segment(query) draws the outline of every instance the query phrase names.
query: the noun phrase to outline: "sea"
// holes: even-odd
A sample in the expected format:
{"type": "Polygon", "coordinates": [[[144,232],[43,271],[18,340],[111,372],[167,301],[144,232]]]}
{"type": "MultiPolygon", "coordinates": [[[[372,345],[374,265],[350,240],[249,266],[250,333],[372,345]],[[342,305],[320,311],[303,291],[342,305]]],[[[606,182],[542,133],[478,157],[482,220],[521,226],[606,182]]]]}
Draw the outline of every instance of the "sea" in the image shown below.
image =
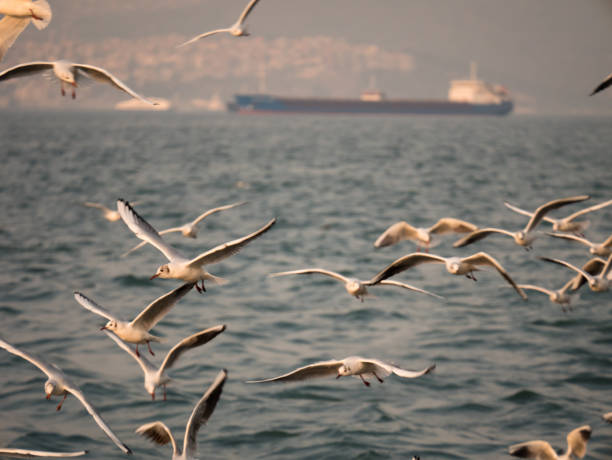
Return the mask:
{"type": "MultiPolygon", "coordinates": [[[[443,300],[395,287],[373,287],[363,302],[349,295],[338,281],[320,274],[270,277],[275,272],[316,267],[367,280],[397,258],[418,250],[411,240],[378,249],[372,243],[391,224],[401,221],[427,228],[443,217],[455,217],[482,226],[519,231],[529,219],[504,207],[504,201],[531,211],[553,199],[585,194],[591,199],[550,212],[550,217],[564,217],[587,206],[612,199],[612,118],[520,115],[492,117],[245,116],[236,114],[4,111],[0,122],[0,338],[63,369],[136,458],[170,458],[171,446],[158,446],[134,432],[140,425],[159,420],[172,430],[180,447],[192,409],[222,368],[229,374],[216,410],[196,436],[200,459],[378,459],[465,460],[509,458],[508,446],[533,439],[548,440],[554,448],[565,448],[567,432],[586,424],[593,429],[586,459],[612,459],[612,428],[601,415],[612,410],[612,292],[597,293],[584,286],[573,295],[568,309],[531,290],[525,302],[495,270],[476,272],[477,281],[449,274],[441,264],[422,264],[393,278],[443,296],[443,300]],[[170,368],[166,402],[160,389],[154,402],[144,388],[142,371],[136,362],[99,330],[107,321],[80,306],[72,294],[77,290],[120,318],[130,320],[157,298],[180,285],[178,280],[149,279],[167,259],[150,245],[122,258],[122,254],[140,241],[122,221],[108,222],[99,210],[82,205],[86,200],[115,208],[118,197],[130,201],[138,213],[158,230],[181,225],[214,207],[246,200],[244,205],[209,216],[200,223],[198,237],[190,240],[177,233],[163,237],[188,258],[250,233],[276,217],[275,227],[233,256],[206,269],[230,281],[224,285],[207,284],[205,293],[189,292],[151,331],[166,341],[152,344],[154,357],[142,345],[139,350],[158,366],[168,351],[185,336],[222,323],[228,328],[211,342],[187,352],[170,368]],[[366,387],[357,377],[322,378],[290,383],[245,383],[283,374],[310,363],[355,356],[380,359],[414,371],[436,364],[435,372],[413,380],[391,375],[366,387]]],[[[44,399],[44,374],[29,362],[0,349],[0,446],[56,451],[88,450],[87,459],[125,459],[75,397],[69,396],[58,413],[59,398],[44,399]]],[[[452,244],[460,235],[440,235],[429,253],[463,257],[483,250],[497,259],[516,282],[558,289],[575,274],[568,268],[543,261],[539,257],[556,257],[580,266],[590,258],[586,245],[541,234],[529,252],[504,235],[494,235],[458,250],[452,244]]],[[[584,216],[591,222],[584,236],[600,243],[612,233],[612,206],[584,216]]],[[[551,232],[551,225],[543,221],[538,229],[551,232]]]]}

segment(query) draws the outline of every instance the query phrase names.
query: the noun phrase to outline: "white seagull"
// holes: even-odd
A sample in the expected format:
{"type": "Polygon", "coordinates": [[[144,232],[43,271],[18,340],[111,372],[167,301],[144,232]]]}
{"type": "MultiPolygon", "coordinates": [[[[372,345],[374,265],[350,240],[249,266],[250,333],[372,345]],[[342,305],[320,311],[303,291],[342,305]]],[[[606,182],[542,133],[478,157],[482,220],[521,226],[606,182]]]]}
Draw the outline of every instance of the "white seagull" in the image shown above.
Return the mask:
{"type": "Polygon", "coordinates": [[[413,240],[417,245],[417,252],[422,245],[427,250],[431,247],[432,239],[432,235],[452,233],[468,233],[478,230],[477,226],[468,222],[454,218],[448,217],[438,219],[438,222],[429,228],[415,228],[403,220],[392,225],[379,236],[373,245],[378,248],[392,245],[404,240],[413,240]]]}
{"type": "Polygon", "coordinates": [[[500,233],[512,237],[516,243],[528,250],[531,249],[533,241],[537,238],[536,228],[543,219],[546,213],[566,205],[583,201],[590,197],[587,195],[583,195],[555,200],[544,204],[537,208],[526,225],[522,230],[515,232],[490,227],[474,231],[463,238],[457,241],[452,245],[455,247],[462,247],[484,238],[493,233],[500,233]]]}
{"type": "Polygon", "coordinates": [[[144,385],[145,389],[151,396],[152,400],[155,400],[155,391],[157,387],[162,387],[164,392],[163,399],[166,400],[166,385],[172,380],[166,375],[165,371],[173,366],[182,354],[187,351],[205,344],[214,338],[226,329],[226,325],[218,325],[199,332],[183,339],[178,343],[169,351],[160,367],[156,368],[143,356],[139,356],[128,346],[112,332],[105,330],[104,331],[117,345],[133,357],[141,367],[144,373],[144,385]]]}
{"type": "Polygon", "coordinates": [[[140,426],[136,431],[136,433],[143,435],[157,444],[164,445],[171,441],[173,451],[172,460],[195,460],[197,448],[196,439],[197,434],[201,426],[207,423],[215,408],[220,398],[224,384],[227,378],[227,372],[224,368],[218,374],[213,382],[195,406],[186,425],[182,450],[177,444],[175,439],[170,430],[163,422],[157,421],[140,426]]]}
{"type": "Polygon", "coordinates": [[[32,0],[0,0],[0,14],[5,14],[4,18],[0,22],[0,62],[3,56],[31,21],[39,31],[46,28],[52,18],[52,13],[49,5],[46,0],[30,1],[32,0]]]}
{"type": "Polygon", "coordinates": [[[546,234],[553,237],[576,241],[585,245],[589,247],[589,252],[594,255],[604,257],[608,257],[612,252],[612,235],[609,236],[604,242],[600,244],[594,243],[585,238],[574,235],[568,234],[547,232],[546,234]]]}
{"type": "MultiPolygon", "coordinates": [[[[612,204],[612,200],[608,200],[608,201],[591,206],[576,212],[562,219],[555,219],[547,216],[543,216],[542,220],[551,223],[555,232],[568,232],[576,234],[582,234],[589,224],[589,221],[575,221],[575,219],[583,215],[606,207],[612,204]]],[[[517,213],[531,217],[534,213],[519,208],[505,201],[504,205],[517,213]]]]}
{"type": "Polygon", "coordinates": [[[0,457],[21,458],[49,457],[57,458],[76,457],[84,455],[89,452],[86,450],[74,452],[59,452],[39,451],[26,449],[8,448],[0,448],[0,457]]]}
{"type": "Polygon", "coordinates": [[[62,400],[57,407],[58,412],[60,410],[64,401],[69,393],[75,396],[82,404],[99,426],[114,443],[126,454],[131,454],[132,452],[129,447],[122,442],[112,431],[92,405],[87,400],[80,389],[72,382],[68,378],[60,368],[53,364],[48,363],[27,353],[0,339],[0,347],[28,361],[40,369],[48,378],[44,385],[46,398],[50,399],[52,395],[63,396],[62,400]]]}
{"type": "Polygon", "coordinates": [[[74,293],[75,299],[85,308],[94,313],[107,319],[109,321],[100,330],[109,330],[113,332],[123,340],[136,345],[135,353],[139,357],[138,344],[146,344],[151,355],[155,355],[150,346],[150,342],[163,342],[162,338],[153,335],[148,332],[172,309],[176,302],[180,299],[193,288],[194,283],[186,283],[170,292],[163,295],[152,302],[133,320],[128,322],[120,319],[116,317],[95,302],[79,292],[74,293]]]}
{"type": "Polygon", "coordinates": [[[420,371],[412,371],[403,369],[376,359],[369,359],[356,356],[352,356],[339,360],[333,360],[317,362],[297,369],[286,374],[276,377],[267,379],[247,381],[247,383],[285,382],[300,381],[315,378],[333,376],[337,379],[343,376],[354,376],[360,378],[365,385],[369,387],[370,383],[364,377],[374,377],[381,383],[383,383],[383,377],[387,377],[392,373],[404,378],[417,378],[430,373],[436,368],[434,364],[420,371]]]}
{"type": "Polygon", "coordinates": [[[612,423],[612,412],[610,412],[603,414],[602,417],[604,420],[605,421],[609,423],[612,423]]]}
{"type": "Polygon", "coordinates": [[[320,268],[309,268],[307,269],[295,270],[275,273],[268,275],[273,277],[302,274],[312,274],[316,273],[331,277],[343,283],[345,288],[348,293],[363,302],[365,296],[370,295],[366,287],[381,285],[395,286],[432,296],[441,299],[442,297],[422,289],[400,282],[386,279],[385,270],[381,271],[380,273],[369,280],[361,280],[354,278],[348,278],[336,272],[320,268]]]}
{"type": "Polygon", "coordinates": [[[151,279],[158,277],[180,279],[189,282],[194,282],[199,292],[205,291],[204,280],[210,280],[218,284],[223,284],[226,280],[215,276],[204,270],[203,266],[219,262],[235,254],[244,246],[270,229],[275,223],[277,219],[272,219],[264,226],[258,230],[246,236],[220,245],[190,260],[186,258],[174,248],[166,243],[155,229],[140,216],[136,212],[127,201],[120,199],[117,202],[117,208],[123,220],[131,231],[139,238],[156,247],[169,260],[168,264],[161,265],[151,279]],[[201,287],[197,285],[197,281],[201,281],[201,287]]]}
{"type": "Polygon", "coordinates": [[[0,81],[26,76],[36,73],[51,71],[60,81],[62,95],[67,94],[63,85],[68,85],[72,87],[72,99],[76,98],[76,88],[82,75],[99,82],[108,84],[148,104],[157,105],[157,102],[151,101],[138,94],[106,70],[98,67],[84,64],[78,64],[63,60],[56,61],[37,61],[21,64],[8,69],[0,73],[0,81]]]}
{"type": "MultiPolygon", "coordinates": [[[[246,201],[243,201],[210,209],[203,213],[194,220],[178,227],[174,227],[159,231],[159,235],[163,235],[175,232],[180,232],[184,237],[193,238],[197,238],[198,229],[197,225],[207,217],[218,212],[226,210],[246,204],[246,201]]],[[[142,241],[122,255],[125,256],[147,244],[147,241],[142,241]]],[[[118,212],[116,217],[120,218],[118,212]]]]}
{"type": "Polygon", "coordinates": [[[570,297],[567,293],[567,290],[575,284],[574,278],[572,278],[563,286],[559,289],[555,290],[548,289],[543,287],[531,284],[519,284],[518,287],[524,290],[531,290],[546,294],[551,302],[561,305],[564,311],[570,304],[570,297]]]}
{"type": "Polygon", "coordinates": [[[436,255],[424,253],[412,253],[402,257],[391,263],[385,270],[386,276],[391,276],[418,265],[425,263],[441,263],[445,264],[447,271],[454,275],[464,275],[468,278],[477,281],[473,273],[480,270],[479,266],[489,266],[495,268],[498,272],[517,292],[524,300],[528,299],[526,295],[510,276],[497,260],[485,252],[479,252],[467,257],[462,258],[458,257],[443,257],[436,255]]]}
{"type": "Polygon", "coordinates": [[[592,96],[597,93],[609,87],[612,83],[612,73],[611,73],[596,87],[594,89],[590,94],[590,96],[592,96]]]}
{"type": "Polygon", "coordinates": [[[206,32],[195,37],[177,46],[180,47],[185,46],[205,37],[215,34],[225,32],[229,33],[233,36],[237,37],[250,35],[245,27],[244,22],[248,16],[259,0],[251,0],[242,12],[240,16],[236,22],[231,26],[227,28],[218,29],[206,32]]]}
{"type": "Polygon", "coordinates": [[[605,262],[599,258],[592,259],[582,268],[577,267],[568,262],[559,259],[543,257],[540,257],[540,259],[567,267],[577,272],[578,276],[572,286],[572,290],[577,290],[586,280],[591,290],[598,292],[607,292],[612,284],[610,269],[612,268],[612,253],[605,262]],[[601,271],[596,275],[589,273],[591,271],[595,273],[598,271],[599,267],[601,267],[601,271]]]}
{"type": "Polygon", "coordinates": [[[530,458],[540,460],[570,460],[574,458],[584,458],[587,448],[587,442],[591,436],[592,430],[590,426],[585,425],[571,431],[567,436],[567,448],[564,454],[557,454],[547,441],[539,440],[530,441],[514,445],[509,447],[509,454],[521,458],[530,458]]]}

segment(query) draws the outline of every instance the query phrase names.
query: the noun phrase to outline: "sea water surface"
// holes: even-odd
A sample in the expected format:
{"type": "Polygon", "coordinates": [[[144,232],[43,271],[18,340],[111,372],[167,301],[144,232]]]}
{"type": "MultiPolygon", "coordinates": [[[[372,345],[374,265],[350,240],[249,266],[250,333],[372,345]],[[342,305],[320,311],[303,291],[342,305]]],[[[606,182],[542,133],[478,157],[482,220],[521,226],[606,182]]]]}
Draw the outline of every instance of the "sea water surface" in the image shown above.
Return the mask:
{"type": "MultiPolygon", "coordinates": [[[[1,113],[0,249],[0,337],[61,367],[77,384],[136,458],[170,458],[170,447],[154,445],[134,432],[139,425],[160,419],[172,429],[180,445],[190,411],[222,367],[230,373],[217,409],[197,436],[200,459],[407,459],[505,459],[509,444],[541,438],[563,448],[568,431],[586,423],[593,428],[587,459],[612,459],[612,427],[601,420],[601,414],[612,410],[612,293],[594,293],[583,287],[572,299],[572,310],[566,311],[534,291],[524,302],[495,271],[478,272],[476,281],[448,274],[442,265],[432,264],[411,269],[395,278],[444,296],[444,301],[396,288],[373,288],[364,303],[350,296],[337,281],[318,275],[269,278],[269,273],[317,266],[366,280],[395,259],[416,250],[410,241],[377,250],[372,243],[390,224],[402,220],[426,228],[445,215],[511,230],[521,229],[528,219],[505,208],[504,200],[531,211],[551,199],[589,193],[591,200],[553,212],[557,218],[612,197],[612,119],[517,116],[503,118],[248,116],[155,113],[1,113]],[[81,307],[72,296],[76,289],[125,320],[135,317],[148,303],[181,284],[175,280],[149,280],[165,257],[150,245],[122,259],[121,254],[140,241],[120,222],[109,222],[82,201],[95,201],[114,208],[118,197],[137,202],[136,210],[159,230],[188,222],[209,208],[244,200],[249,204],[204,219],[197,240],[169,234],[166,239],[189,257],[252,232],[276,216],[276,226],[236,255],[207,269],[231,281],[222,287],[209,284],[204,295],[192,290],[153,330],[167,341],[153,345],[155,364],[182,338],[219,323],[228,329],[210,343],[184,354],[172,369],[167,401],[150,401],[139,365],[99,330],[106,321],[81,307]],[[412,380],[392,376],[367,388],[356,378],[328,378],[288,384],[245,384],[246,380],[276,376],[309,363],[354,355],[383,359],[413,370],[436,364],[434,373],[412,380]]],[[[60,413],[44,396],[44,375],[29,363],[0,349],[0,445],[45,450],[89,450],[88,459],[125,459],[74,397],[68,397],[60,413]]],[[[539,260],[539,256],[559,257],[580,266],[588,257],[586,246],[542,236],[529,253],[501,234],[460,249],[453,249],[454,236],[444,236],[430,252],[444,256],[467,255],[483,250],[495,256],[517,282],[560,288],[573,274],[568,269],[539,260]]],[[[591,214],[586,236],[599,243],[612,234],[612,207],[591,214]]]]}

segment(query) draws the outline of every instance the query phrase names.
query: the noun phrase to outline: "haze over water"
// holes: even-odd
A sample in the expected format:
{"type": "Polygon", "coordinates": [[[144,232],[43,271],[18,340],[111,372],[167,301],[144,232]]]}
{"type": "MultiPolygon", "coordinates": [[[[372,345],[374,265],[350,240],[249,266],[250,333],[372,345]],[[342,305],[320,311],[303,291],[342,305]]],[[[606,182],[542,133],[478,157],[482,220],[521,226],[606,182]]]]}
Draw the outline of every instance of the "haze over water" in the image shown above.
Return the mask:
{"type": "MultiPolygon", "coordinates": [[[[586,458],[603,460],[612,457],[612,427],[601,421],[601,413],[612,410],[610,293],[593,293],[584,286],[572,300],[573,310],[565,312],[537,292],[524,301],[494,272],[477,272],[478,282],[449,275],[441,265],[423,266],[403,273],[396,278],[446,297],[443,301],[399,289],[375,288],[364,303],[349,296],[337,282],[317,275],[267,278],[271,272],[319,266],[364,280],[415,248],[411,242],[376,250],[372,242],[391,224],[400,220],[425,227],[448,215],[480,225],[519,230],[527,220],[502,206],[504,199],[531,211],[548,200],[580,194],[592,195],[588,202],[559,210],[552,216],[563,217],[585,206],[610,199],[612,129],[609,118],[534,117],[482,118],[432,118],[191,115],[168,113],[3,113],[0,128],[2,143],[0,246],[4,270],[0,276],[0,337],[61,367],[81,388],[118,436],[134,450],[134,458],[170,458],[170,448],[154,446],[133,432],[141,424],[161,419],[180,441],[193,406],[223,366],[230,374],[217,409],[198,437],[200,458],[285,459],[342,458],[503,459],[510,444],[541,438],[565,448],[565,434],[579,425],[590,424],[594,430],[586,458]],[[139,241],[122,222],[111,223],[80,202],[97,201],[113,208],[118,197],[137,202],[136,210],[159,230],[190,221],[206,209],[246,199],[247,205],[206,218],[195,241],[171,234],[167,240],[191,256],[258,229],[272,217],[278,217],[276,227],[231,258],[207,269],[232,281],[226,286],[207,285],[207,293],[189,292],[154,330],[168,341],[154,345],[156,364],[181,337],[223,322],[228,329],[207,345],[185,354],[169,374],[168,400],[152,402],[144,389],[140,367],[99,330],[105,321],[82,308],[72,297],[76,289],[125,319],[131,319],[153,300],[180,284],[172,280],[148,280],[165,258],[149,246],[123,259],[119,256],[139,241]],[[367,388],[357,379],[322,379],[290,384],[248,385],[243,381],[280,375],[307,363],[352,355],[379,358],[415,370],[436,362],[435,373],[411,381],[392,376],[367,388]]],[[[0,445],[47,450],[90,450],[89,459],[125,459],[72,396],[59,412],[43,395],[44,374],[28,363],[0,349],[0,445]]],[[[453,237],[445,237],[431,252],[445,256],[487,251],[501,262],[516,282],[559,288],[573,275],[569,270],[538,260],[538,256],[559,257],[581,266],[588,254],[584,246],[542,236],[528,253],[507,237],[495,235],[460,250],[452,248],[453,237]]],[[[591,213],[587,237],[599,243],[612,233],[612,208],[591,213]]]]}

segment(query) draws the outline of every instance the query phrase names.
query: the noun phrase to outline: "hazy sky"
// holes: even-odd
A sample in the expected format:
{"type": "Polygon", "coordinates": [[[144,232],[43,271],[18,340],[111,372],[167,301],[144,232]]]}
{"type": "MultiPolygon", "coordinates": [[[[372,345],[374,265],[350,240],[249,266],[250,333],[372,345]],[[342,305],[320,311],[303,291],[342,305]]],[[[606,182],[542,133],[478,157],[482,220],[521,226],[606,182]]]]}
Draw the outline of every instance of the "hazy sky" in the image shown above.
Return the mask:
{"type": "MultiPolygon", "coordinates": [[[[392,52],[397,51],[410,54],[414,60],[414,68],[409,74],[376,76],[376,84],[391,97],[445,97],[449,79],[467,76],[470,60],[477,61],[480,76],[489,81],[503,84],[514,94],[519,110],[543,113],[612,113],[612,89],[590,98],[589,91],[612,71],[612,0],[301,0],[261,0],[248,19],[250,33],[270,40],[283,37],[331,36],[362,45],[373,44],[392,52]]],[[[115,37],[125,39],[176,34],[188,37],[213,28],[230,26],[247,2],[242,0],[103,0],[50,0],[54,15],[44,39],[94,41],[115,37]]],[[[19,40],[41,40],[44,35],[30,27],[19,40]]],[[[199,53],[196,44],[192,53],[199,53]]]]}

